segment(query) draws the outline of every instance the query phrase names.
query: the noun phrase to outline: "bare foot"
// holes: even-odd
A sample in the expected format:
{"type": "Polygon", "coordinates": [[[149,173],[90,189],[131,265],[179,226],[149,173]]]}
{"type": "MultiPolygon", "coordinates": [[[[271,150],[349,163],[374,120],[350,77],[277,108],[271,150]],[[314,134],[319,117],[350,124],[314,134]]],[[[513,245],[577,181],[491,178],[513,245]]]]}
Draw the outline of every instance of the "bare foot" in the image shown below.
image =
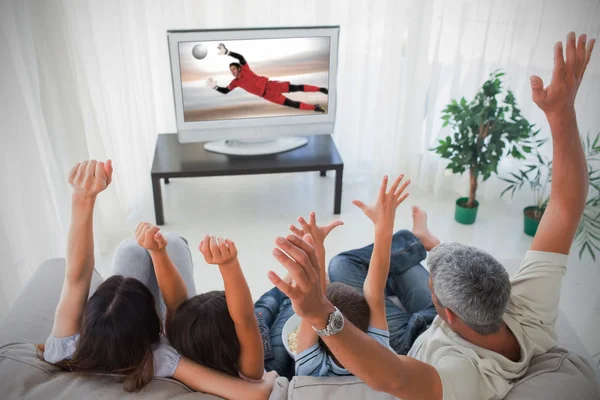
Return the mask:
{"type": "Polygon", "coordinates": [[[427,214],[424,210],[417,206],[412,206],[413,228],[412,232],[422,243],[427,251],[431,251],[435,247],[440,244],[440,240],[434,235],[430,232],[427,226],[427,214]]]}

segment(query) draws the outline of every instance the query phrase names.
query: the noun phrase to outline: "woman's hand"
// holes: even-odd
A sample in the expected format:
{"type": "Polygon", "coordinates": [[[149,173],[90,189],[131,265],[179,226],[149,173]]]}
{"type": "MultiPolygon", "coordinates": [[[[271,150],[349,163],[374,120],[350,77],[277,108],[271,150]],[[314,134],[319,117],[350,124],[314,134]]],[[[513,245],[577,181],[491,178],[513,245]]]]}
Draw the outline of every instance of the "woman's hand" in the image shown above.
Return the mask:
{"type": "Polygon", "coordinates": [[[72,168],[69,174],[68,181],[72,187],[76,198],[84,200],[87,199],[94,199],[99,193],[107,188],[111,182],[113,170],[111,160],[108,160],[106,163],[93,160],[78,163],[72,168]]]}
{"type": "Polygon", "coordinates": [[[234,242],[229,239],[217,238],[214,236],[205,235],[204,239],[200,242],[199,248],[207,263],[220,266],[225,265],[233,261],[237,258],[238,252],[234,242]]]}
{"type": "Polygon", "coordinates": [[[135,235],[138,244],[142,247],[150,251],[161,251],[167,247],[167,241],[161,233],[159,228],[149,223],[141,222],[136,229],[135,235]]]}

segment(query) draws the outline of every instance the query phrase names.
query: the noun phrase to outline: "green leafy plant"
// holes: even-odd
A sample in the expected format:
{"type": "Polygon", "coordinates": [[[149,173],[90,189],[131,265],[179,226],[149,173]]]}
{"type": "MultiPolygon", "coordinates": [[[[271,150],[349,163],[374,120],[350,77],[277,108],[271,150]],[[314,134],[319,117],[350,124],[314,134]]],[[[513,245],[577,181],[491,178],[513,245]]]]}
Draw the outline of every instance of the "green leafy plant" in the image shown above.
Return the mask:
{"type": "Polygon", "coordinates": [[[588,135],[583,141],[583,145],[588,166],[589,178],[589,191],[585,209],[579,226],[576,235],[576,244],[579,248],[579,258],[581,259],[586,251],[588,252],[594,261],[596,261],[595,252],[600,252],[600,168],[600,133],[598,133],[592,141],[588,135]]]}
{"type": "Polygon", "coordinates": [[[470,172],[470,190],[466,207],[471,208],[476,207],[476,193],[480,176],[485,182],[492,174],[496,174],[500,159],[505,155],[518,159],[525,159],[525,154],[530,153],[535,145],[539,130],[533,131],[534,125],[529,123],[522,115],[512,91],[504,88],[502,78],[505,74],[500,71],[494,71],[471,102],[462,97],[460,101],[453,100],[442,112],[443,127],[450,126],[454,133],[439,141],[437,147],[430,149],[449,161],[448,168],[454,173],[470,172]]]}
{"type": "MultiPolygon", "coordinates": [[[[588,197],[582,219],[577,231],[575,241],[579,249],[580,260],[587,251],[594,261],[596,251],[600,252],[600,133],[598,133],[592,141],[589,134],[582,141],[586,161],[588,165],[589,181],[589,188],[588,197]]],[[[502,192],[501,197],[509,191],[513,196],[515,191],[521,189],[526,183],[532,191],[536,208],[535,219],[541,219],[549,200],[549,194],[552,170],[552,161],[540,155],[539,147],[548,140],[544,139],[535,142],[534,154],[537,158],[537,163],[527,165],[516,174],[511,172],[511,178],[500,178],[510,184],[502,192]]]]}
{"type": "Polygon", "coordinates": [[[533,218],[539,221],[541,218],[547,206],[549,199],[549,194],[552,170],[552,161],[540,154],[539,149],[548,139],[542,139],[534,141],[535,146],[532,153],[534,154],[537,162],[528,164],[516,174],[511,172],[509,177],[501,177],[499,178],[510,184],[501,193],[500,197],[509,192],[510,192],[512,197],[516,191],[521,189],[526,184],[531,190],[533,197],[533,204],[535,208],[533,211],[533,218]]]}

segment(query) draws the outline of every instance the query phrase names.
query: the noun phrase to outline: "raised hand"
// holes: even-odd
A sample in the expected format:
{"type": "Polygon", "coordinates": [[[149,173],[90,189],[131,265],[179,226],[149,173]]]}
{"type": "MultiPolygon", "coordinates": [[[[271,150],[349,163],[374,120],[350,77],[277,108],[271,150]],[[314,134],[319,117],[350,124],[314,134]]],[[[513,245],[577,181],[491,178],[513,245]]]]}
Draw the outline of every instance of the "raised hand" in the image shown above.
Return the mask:
{"type": "Polygon", "coordinates": [[[289,235],[285,238],[279,237],[275,240],[276,247],[273,251],[273,255],[281,265],[285,267],[292,276],[294,283],[287,283],[274,272],[269,270],[268,276],[271,282],[290,298],[294,312],[318,329],[322,329],[326,326],[329,314],[333,311],[333,307],[326,297],[320,281],[318,261],[313,245],[309,244],[311,240],[310,235],[305,235],[303,239],[295,235],[289,235]]]}
{"type": "Polygon", "coordinates": [[[357,200],[353,201],[353,204],[360,208],[368,218],[372,220],[376,228],[387,229],[393,229],[396,210],[399,205],[409,196],[409,193],[403,193],[410,183],[410,179],[400,184],[405,175],[400,175],[394,182],[390,188],[389,192],[386,192],[388,183],[388,178],[387,174],[382,181],[378,197],[374,205],[369,206],[362,202],[357,200]]]}
{"type": "Polygon", "coordinates": [[[213,87],[214,89],[217,85],[217,81],[212,78],[209,78],[206,82],[206,86],[212,89],[213,87]]]}
{"type": "Polygon", "coordinates": [[[554,48],[554,68],[550,85],[545,88],[542,79],[535,75],[530,78],[532,91],[532,99],[545,114],[550,114],[573,111],[575,98],[586,68],[589,62],[595,42],[595,38],[588,41],[586,34],[580,35],[576,44],[576,36],[574,32],[570,32],[567,37],[566,46],[566,63],[563,53],[563,46],[562,42],[557,42],[554,48]]]}
{"type": "Polygon", "coordinates": [[[226,55],[228,51],[226,47],[223,43],[220,43],[218,46],[218,54],[221,55],[226,55]]]}
{"type": "Polygon", "coordinates": [[[145,222],[141,222],[137,227],[135,233],[136,240],[139,245],[144,248],[150,251],[162,251],[167,246],[167,242],[157,226],[145,222]]]}
{"type": "Polygon", "coordinates": [[[344,224],[343,221],[339,220],[333,221],[326,225],[322,226],[318,226],[316,220],[316,216],[314,212],[310,212],[309,221],[308,223],[303,217],[298,217],[298,219],[301,229],[292,224],[289,228],[296,235],[303,238],[306,234],[310,235],[314,241],[315,245],[323,245],[325,239],[333,229],[344,224]]]}
{"type": "Polygon", "coordinates": [[[72,168],[69,174],[68,181],[72,187],[76,196],[81,199],[95,198],[97,194],[106,189],[112,181],[113,167],[110,159],[106,163],[93,160],[78,163],[72,168]]]}
{"type": "Polygon", "coordinates": [[[224,265],[229,263],[237,258],[238,252],[234,242],[229,239],[217,238],[214,236],[205,235],[204,239],[200,242],[199,249],[204,257],[206,262],[209,264],[220,265],[224,265]]]}

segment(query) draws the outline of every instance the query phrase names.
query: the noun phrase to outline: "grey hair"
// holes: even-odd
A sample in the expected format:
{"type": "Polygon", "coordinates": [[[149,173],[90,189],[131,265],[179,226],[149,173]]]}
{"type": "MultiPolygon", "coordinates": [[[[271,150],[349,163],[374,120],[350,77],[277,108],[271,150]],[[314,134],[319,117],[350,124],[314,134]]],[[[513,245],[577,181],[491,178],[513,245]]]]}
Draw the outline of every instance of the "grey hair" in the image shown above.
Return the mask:
{"type": "Polygon", "coordinates": [[[481,250],[456,243],[439,244],[430,252],[428,260],[432,281],[433,289],[440,306],[451,310],[468,326],[476,332],[482,335],[498,332],[502,325],[503,316],[508,306],[511,293],[511,285],[509,276],[504,267],[491,255],[481,250]]]}

